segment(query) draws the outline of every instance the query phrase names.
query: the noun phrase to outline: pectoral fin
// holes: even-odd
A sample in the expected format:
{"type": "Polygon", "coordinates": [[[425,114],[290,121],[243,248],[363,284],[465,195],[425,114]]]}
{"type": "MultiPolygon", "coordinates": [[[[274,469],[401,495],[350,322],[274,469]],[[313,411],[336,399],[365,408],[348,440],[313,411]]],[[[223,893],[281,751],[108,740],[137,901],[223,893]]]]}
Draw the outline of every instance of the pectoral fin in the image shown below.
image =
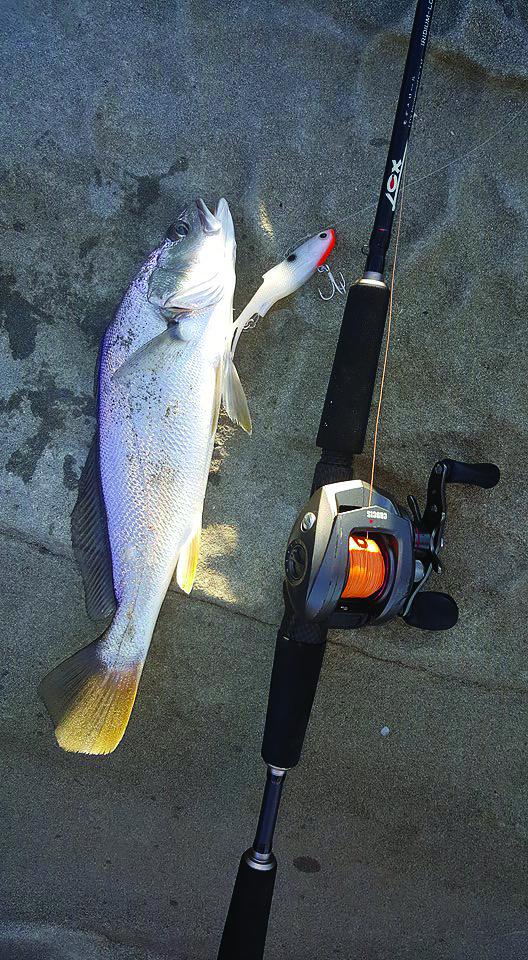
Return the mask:
{"type": "Polygon", "coordinates": [[[131,355],[113,374],[112,380],[116,382],[122,382],[127,378],[131,378],[140,370],[150,370],[159,366],[170,349],[171,353],[182,351],[190,341],[181,338],[177,324],[171,324],[166,330],[145,344],[131,355]]]}
{"type": "Polygon", "coordinates": [[[224,408],[229,417],[236,423],[240,425],[248,434],[251,434],[252,428],[251,418],[246,397],[233,361],[232,352],[227,352],[224,362],[223,379],[222,387],[223,391],[222,399],[224,408]]]}
{"type": "Polygon", "coordinates": [[[195,577],[197,565],[199,557],[202,524],[200,515],[196,520],[190,535],[183,545],[178,558],[176,569],[176,581],[179,587],[187,594],[191,592],[195,577]]]}

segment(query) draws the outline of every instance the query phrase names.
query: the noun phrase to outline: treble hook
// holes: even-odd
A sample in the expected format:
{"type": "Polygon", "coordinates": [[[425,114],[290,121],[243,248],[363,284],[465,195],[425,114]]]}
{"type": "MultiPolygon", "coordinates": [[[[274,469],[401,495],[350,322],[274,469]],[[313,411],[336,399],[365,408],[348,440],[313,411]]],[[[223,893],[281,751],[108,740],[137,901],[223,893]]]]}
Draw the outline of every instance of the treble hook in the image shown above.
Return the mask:
{"type": "Polygon", "coordinates": [[[317,268],[319,273],[326,273],[332,286],[332,290],[329,296],[324,296],[320,289],[317,290],[322,300],[327,301],[333,298],[336,292],[340,295],[346,295],[346,282],[342,272],[340,275],[340,280],[336,280],[329,267],[327,264],[323,264],[317,268]]]}

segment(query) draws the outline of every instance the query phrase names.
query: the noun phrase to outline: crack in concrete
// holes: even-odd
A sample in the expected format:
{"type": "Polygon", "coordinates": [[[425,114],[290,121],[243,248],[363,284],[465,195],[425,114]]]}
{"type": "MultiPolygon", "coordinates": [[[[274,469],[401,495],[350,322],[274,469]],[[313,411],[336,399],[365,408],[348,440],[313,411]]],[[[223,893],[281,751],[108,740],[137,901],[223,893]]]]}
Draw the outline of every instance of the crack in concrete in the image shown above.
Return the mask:
{"type": "Polygon", "coordinates": [[[37,550],[39,553],[47,554],[59,559],[74,560],[71,554],[43,543],[25,532],[17,528],[0,525],[0,537],[19,543],[22,543],[37,550]]]}
{"type": "Polygon", "coordinates": [[[528,694],[528,688],[502,683],[488,683],[473,679],[468,679],[455,675],[442,673],[420,665],[406,663],[397,659],[381,657],[353,644],[345,643],[329,638],[328,643],[361,655],[367,659],[377,662],[398,667],[425,675],[432,678],[450,682],[463,686],[481,689],[491,693],[502,691],[524,695],[528,694]]]}
{"type": "MultiPolygon", "coordinates": [[[[17,543],[21,543],[34,549],[39,553],[46,554],[60,560],[65,560],[75,565],[75,560],[72,554],[57,547],[55,548],[48,544],[43,543],[20,529],[0,525],[0,537],[17,543]]],[[[273,628],[276,624],[247,613],[225,605],[214,600],[196,595],[186,596],[185,601],[214,607],[222,610],[263,626],[273,628]]],[[[184,595],[180,590],[171,584],[168,589],[171,595],[183,599],[184,595]]]]}
{"type": "MultiPolygon", "coordinates": [[[[517,693],[523,695],[528,695],[528,688],[502,683],[489,683],[432,670],[424,666],[409,663],[393,658],[377,656],[364,648],[329,637],[327,642],[332,646],[350,651],[372,661],[422,674],[431,678],[460,685],[466,687],[480,689],[490,693],[499,692],[517,693]]],[[[39,552],[74,563],[74,558],[69,554],[52,548],[32,538],[27,534],[15,528],[0,527],[0,537],[24,544],[35,549],[39,552]]],[[[277,623],[264,620],[246,612],[234,609],[211,599],[191,595],[186,597],[185,603],[195,603],[207,606],[211,606],[233,615],[268,628],[277,628],[277,623]]],[[[173,596],[184,597],[178,590],[171,585],[168,590],[173,596]]]]}

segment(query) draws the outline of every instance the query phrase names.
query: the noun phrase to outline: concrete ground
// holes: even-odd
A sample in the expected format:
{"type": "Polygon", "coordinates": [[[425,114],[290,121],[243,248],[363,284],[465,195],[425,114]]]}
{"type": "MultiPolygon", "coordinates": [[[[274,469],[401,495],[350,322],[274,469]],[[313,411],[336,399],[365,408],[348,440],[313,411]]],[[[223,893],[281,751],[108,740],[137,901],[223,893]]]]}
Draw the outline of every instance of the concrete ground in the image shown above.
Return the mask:
{"type": "MultiPolygon", "coordinates": [[[[265,775],[259,753],[275,634],[281,613],[281,565],[288,531],[309,490],[317,453],[314,442],[343,307],[338,299],[322,304],[315,279],[240,341],[238,367],[252,410],[255,431],[251,440],[222,419],[205,506],[203,547],[196,587],[189,599],[171,588],[164,604],[127,734],[114,755],[100,759],[63,754],[35,689],[45,671],[93,637],[69,540],[69,516],[94,427],[93,373],[98,341],[132,276],[186,197],[228,198],[235,221],[238,246],[236,309],[241,309],[268,270],[296,240],[332,224],[339,239],[329,264],[351,282],[361,273],[394,114],[414,4],[376,0],[245,3],[18,0],[3,6],[1,151],[0,374],[2,445],[0,735],[3,824],[0,833],[0,960],[210,960],[215,957],[240,854],[252,840],[265,775]]],[[[528,12],[516,0],[437,1],[410,152],[394,299],[394,326],[379,446],[377,482],[398,496],[423,495],[430,467],[439,455],[498,462],[503,482],[493,491],[452,487],[442,588],[459,601],[460,622],[447,634],[422,634],[398,622],[377,630],[331,635],[302,763],[288,778],[275,842],[279,869],[266,956],[270,960],[524,960],[528,954],[527,700],[526,403],[528,12]]],[[[362,474],[367,475],[373,435],[369,430],[362,474]]]]}

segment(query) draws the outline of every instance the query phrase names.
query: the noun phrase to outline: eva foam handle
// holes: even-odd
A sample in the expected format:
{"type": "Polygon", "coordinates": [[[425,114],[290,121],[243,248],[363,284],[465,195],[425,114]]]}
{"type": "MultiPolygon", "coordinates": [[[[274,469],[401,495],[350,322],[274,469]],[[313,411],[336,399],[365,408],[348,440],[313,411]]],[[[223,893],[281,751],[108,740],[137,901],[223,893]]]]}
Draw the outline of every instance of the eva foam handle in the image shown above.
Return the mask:
{"type": "Polygon", "coordinates": [[[446,458],[444,461],[448,467],[447,481],[450,483],[459,483],[478,486],[485,488],[492,488],[500,481],[500,470],[495,464],[489,463],[465,463],[446,458]]]}
{"type": "Polygon", "coordinates": [[[299,761],[316,690],[326,645],[327,624],[300,621],[292,612],[286,612],[278,632],[271,679],[267,712],[261,753],[265,762],[269,765],[288,769],[296,765],[299,761]]]}
{"type": "Polygon", "coordinates": [[[362,452],[370,411],[390,294],[389,288],[380,281],[362,280],[351,286],[348,296],[316,442],[319,448],[351,454],[362,452]]]}
{"type": "Polygon", "coordinates": [[[273,866],[269,869],[263,870],[252,867],[248,864],[246,857],[252,852],[248,850],[241,859],[218,953],[217,960],[262,960],[265,947],[266,935],[277,869],[277,861],[272,854],[273,866]]]}

